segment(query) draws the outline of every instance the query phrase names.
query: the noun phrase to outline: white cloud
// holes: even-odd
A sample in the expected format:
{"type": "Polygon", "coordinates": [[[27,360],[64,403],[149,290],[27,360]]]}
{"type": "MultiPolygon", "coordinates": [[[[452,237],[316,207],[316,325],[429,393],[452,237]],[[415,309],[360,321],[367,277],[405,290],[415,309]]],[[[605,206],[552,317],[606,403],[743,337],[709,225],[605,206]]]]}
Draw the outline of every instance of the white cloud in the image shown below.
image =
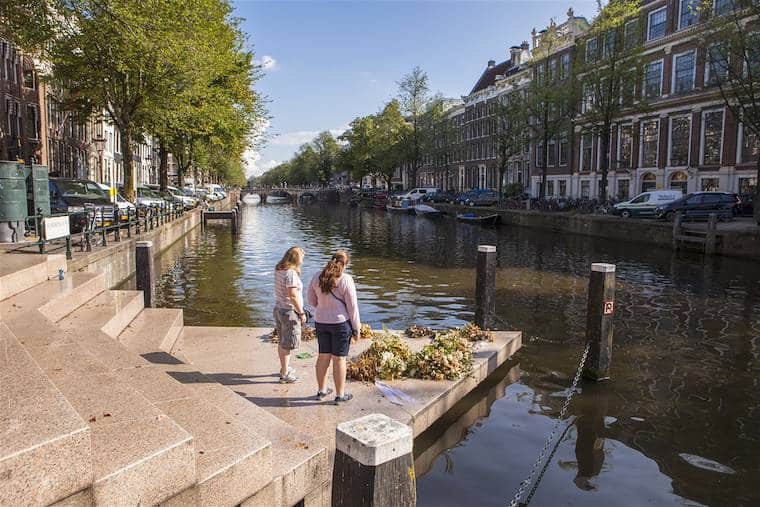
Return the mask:
{"type": "Polygon", "coordinates": [[[273,71],[279,69],[278,62],[272,56],[268,55],[263,55],[260,59],[256,59],[254,62],[255,64],[260,66],[263,70],[268,71],[273,71]]]}
{"type": "Polygon", "coordinates": [[[244,155],[246,177],[249,178],[253,176],[259,176],[268,170],[280,164],[282,161],[271,159],[263,161],[261,159],[261,155],[256,149],[249,149],[244,155]]]}
{"type": "MultiPolygon", "coordinates": [[[[296,131],[276,135],[269,144],[281,146],[299,146],[313,140],[321,131],[296,131]]],[[[328,129],[331,134],[336,137],[340,135],[348,129],[349,125],[344,125],[337,128],[328,129]]]]}

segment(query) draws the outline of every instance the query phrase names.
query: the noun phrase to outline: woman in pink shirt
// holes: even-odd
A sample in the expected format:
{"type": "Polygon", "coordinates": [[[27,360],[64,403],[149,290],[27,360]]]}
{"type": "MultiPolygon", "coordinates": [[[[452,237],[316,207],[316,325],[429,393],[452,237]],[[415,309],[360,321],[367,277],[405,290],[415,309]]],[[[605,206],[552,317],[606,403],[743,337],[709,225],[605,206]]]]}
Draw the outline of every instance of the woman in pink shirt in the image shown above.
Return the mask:
{"type": "Polygon", "coordinates": [[[352,277],[344,272],[349,262],[349,256],[344,250],[338,250],[319,274],[315,275],[310,282],[307,292],[307,302],[315,308],[315,321],[319,352],[316,368],[318,387],[317,397],[322,399],[334,391],[326,386],[328,368],[332,362],[336,396],[335,403],[349,402],[354,396],[344,391],[346,375],[346,359],[349,349],[349,343],[356,340],[361,326],[355,285],[352,277]]]}

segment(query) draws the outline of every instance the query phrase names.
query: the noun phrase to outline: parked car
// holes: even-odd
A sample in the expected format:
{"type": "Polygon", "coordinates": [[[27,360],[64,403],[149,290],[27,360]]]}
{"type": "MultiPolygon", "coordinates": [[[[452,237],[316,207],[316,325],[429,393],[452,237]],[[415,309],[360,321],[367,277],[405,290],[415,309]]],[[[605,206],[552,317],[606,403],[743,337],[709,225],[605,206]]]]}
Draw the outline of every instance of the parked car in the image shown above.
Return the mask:
{"type": "MultiPolygon", "coordinates": [[[[134,204],[125,199],[121,193],[117,191],[116,196],[116,204],[119,210],[121,220],[127,220],[130,214],[130,213],[134,214],[137,208],[134,204]]],[[[110,186],[102,183],[96,184],[105,192],[106,196],[110,199],[110,186]]]]}
{"type": "Polygon", "coordinates": [[[494,190],[486,189],[478,192],[470,196],[465,200],[464,204],[470,206],[490,206],[498,204],[500,198],[499,193],[494,190]]]}
{"type": "Polygon", "coordinates": [[[442,192],[437,192],[430,194],[425,195],[420,199],[424,202],[437,203],[447,203],[451,202],[456,199],[456,194],[447,190],[442,192]]]}
{"type": "Polygon", "coordinates": [[[733,218],[737,213],[741,205],[741,201],[737,194],[725,192],[695,192],[687,195],[670,203],[657,207],[654,214],[660,219],[673,220],[677,212],[681,212],[683,218],[687,220],[707,219],[711,213],[717,214],[719,219],[725,220],[733,218]]]}
{"type": "Polygon", "coordinates": [[[167,186],[167,190],[173,194],[176,198],[180,200],[186,209],[192,209],[198,205],[198,199],[195,198],[188,194],[184,191],[176,187],[171,186],[167,186]]]}
{"type": "Polygon", "coordinates": [[[138,186],[136,190],[136,203],[138,207],[146,208],[155,207],[160,207],[164,206],[165,202],[163,198],[148,187],[142,186],[138,186]]]}
{"type": "MultiPolygon", "coordinates": [[[[102,221],[100,212],[101,208],[103,217],[113,217],[114,208],[107,196],[95,181],[66,178],[49,178],[50,205],[52,214],[75,213],[69,217],[71,233],[80,233],[86,228],[92,214],[94,214],[99,226],[102,221]]],[[[106,225],[110,225],[110,221],[106,221],[106,225]]]]}
{"type": "Polygon", "coordinates": [[[741,200],[741,205],[739,209],[738,215],[743,216],[747,216],[752,217],[754,212],[754,201],[755,193],[744,193],[739,196],[741,200]]]}
{"type": "Polygon", "coordinates": [[[205,186],[214,193],[218,195],[222,198],[226,198],[227,194],[223,187],[221,185],[217,184],[208,184],[205,186]]]}
{"type": "Polygon", "coordinates": [[[182,199],[167,188],[167,190],[163,191],[160,190],[160,185],[154,184],[148,184],[147,187],[162,198],[165,203],[164,207],[168,209],[172,209],[176,207],[184,207],[184,203],[182,199]]]}
{"type": "Polygon", "coordinates": [[[418,201],[424,196],[438,192],[438,189],[433,187],[421,187],[417,188],[414,188],[405,193],[398,196],[398,200],[409,200],[413,202],[418,201]]]}
{"type": "Polygon", "coordinates": [[[659,190],[642,193],[630,200],[615,204],[611,212],[624,218],[628,218],[640,216],[654,216],[655,210],[659,207],[667,204],[681,198],[683,195],[679,188],[674,190],[659,190]]]}
{"type": "Polygon", "coordinates": [[[469,198],[476,196],[480,189],[474,189],[458,193],[451,202],[453,204],[464,205],[469,198]]]}

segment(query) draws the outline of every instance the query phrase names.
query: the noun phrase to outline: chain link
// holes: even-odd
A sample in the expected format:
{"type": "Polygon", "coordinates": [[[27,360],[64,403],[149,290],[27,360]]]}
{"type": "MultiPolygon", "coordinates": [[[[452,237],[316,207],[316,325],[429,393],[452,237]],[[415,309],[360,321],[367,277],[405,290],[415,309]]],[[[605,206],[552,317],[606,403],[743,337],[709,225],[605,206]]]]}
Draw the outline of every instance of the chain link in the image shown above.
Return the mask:
{"type": "MultiPolygon", "coordinates": [[[[547,452],[554,439],[560,424],[564,418],[570,403],[576,391],[591,345],[587,342],[574,378],[558,416],[537,459],[531,468],[527,478],[521,483],[510,503],[508,507],[518,507],[526,489],[533,484],[533,478],[543,463],[547,456],[547,452]]],[[[538,477],[532,490],[523,505],[527,505],[531,498],[535,490],[543,477],[545,471],[545,467],[538,477]]],[[[556,448],[550,453],[553,457],[556,448]]]]}

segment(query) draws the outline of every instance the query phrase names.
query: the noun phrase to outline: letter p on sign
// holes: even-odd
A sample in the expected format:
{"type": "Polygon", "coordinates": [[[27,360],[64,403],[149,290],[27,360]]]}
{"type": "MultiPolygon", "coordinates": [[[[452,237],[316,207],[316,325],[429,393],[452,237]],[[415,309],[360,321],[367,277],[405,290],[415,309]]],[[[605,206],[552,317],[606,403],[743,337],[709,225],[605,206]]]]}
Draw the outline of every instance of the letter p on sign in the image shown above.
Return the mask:
{"type": "Polygon", "coordinates": [[[605,301],[603,304],[603,315],[612,315],[614,312],[614,301],[605,301]]]}

